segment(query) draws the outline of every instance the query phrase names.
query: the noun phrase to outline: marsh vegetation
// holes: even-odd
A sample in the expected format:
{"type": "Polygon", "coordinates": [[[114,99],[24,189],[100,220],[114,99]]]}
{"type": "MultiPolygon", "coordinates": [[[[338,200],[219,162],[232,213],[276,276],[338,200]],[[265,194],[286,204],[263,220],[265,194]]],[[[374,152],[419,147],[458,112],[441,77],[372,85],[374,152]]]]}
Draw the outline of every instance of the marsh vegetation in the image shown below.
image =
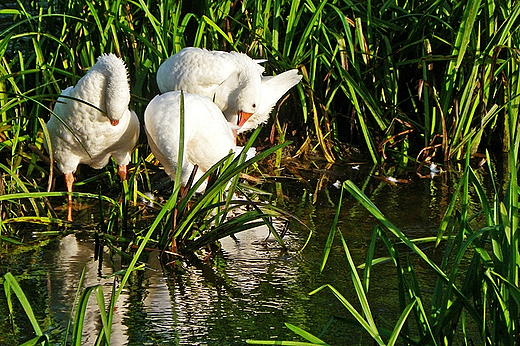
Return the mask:
{"type": "MultiPolygon", "coordinates": [[[[309,230],[328,234],[321,269],[327,268],[327,260],[338,242],[356,293],[355,304],[332,285],[317,286],[312,296],[329,289],[355,320],[357,325],[379,345],[437,345],[470,344],[509,345],[518,343],[519,270],[518,223],[518,106],[520,101],[519,32],[520,3],[515,1],[356,1],[336,0],[204,1],[20,1],[0,6],[0,236],[5,249],[39,242],[77,229],[88,229],[100,240],[101,248],[128,258],[128,264],[117,276],[109,301],[105,302],[101,285],[80,289],[69,336],[75,344],[81,344],[82,320],[89,296],[97,296],[102,326],[96,344],[109,344],[114,307],[146,248],[157,248],[165,253],[169,265],[193,255],[205,258],[219,239],[261,225],[268,227],[283,248],[283,234],[270,222],[274,217],[300,221],[284,209],[283,189],[279,184],[280,175],[298,175],[293,162],[300,160],[321,169],[343,161],[371,163],[375,167],[366,177],[378,176],[384,183],[409,182],[417,170],[436,162],[448,170],[450,163],[459,162],[460,174],[435,237],[410,238],[370,201],[366,183],[341,182],[335,217],[330,220],[330,228],[309,230]],[[206,193],[194,199],[196,187],[179,197],[180,185],[161,187],[161,168],[151,154],[143,135],[132,154],[128,183],[120,183],[115,162],[101,170],[79,169],[73,197],[98,206],[99,212],[67,221],[61,208],[68,194],[42,143],[49,140],[45,125],[62,90],[76,83],[104,52],[122,57],[128,67],[132,99],[130,105],[141,121],[145,107],[158,92],[154,75],[163,61],[185,46],[243,52],[254,58],[264,59],[267,76],[296,67],[304,78],[275,109],[264,128],[241,136],[241,141],[260,150],[253,160],[228,157],[207,172],[213,182],[206,193]],[[346,198],[354,198],[378,220],[362,263],[356,263],[337,217],[346,198]],[[382,325],[376,320],[368,296],[373,268],[386,260],[393,264],[398,284],[399,317],[382,325]],[[436,282],[433,294],[426,299],[413,266],[417,258],[435,273],[436,282]],[[152,201],[157,211],[147,219],[138,201],[159,190],[163,201],[152,201]],[[423,243],[433,245],[444,253],[435,259],[422,250],[423,243]],[[491,178],[491,188],[485,188],[473,162],[491,178]],[[238,180],[243,172],[259,177],[253,185],[238,180]],[[274,188],[265,194],[259,181],[274,180],[274,188]],[[182,243],[182,258],[171,251],[173,242],[182,243]],[[249,209],[235,218],[226,217],[232,212],[247,205],[249,209]],[[472,194],[481,206],[478,211],[468,208],[472,194]],[[232,198],[234,190],[246,196],[244,201],[232,198]],[[230,192],[222,198],[231,180],[230,192]]],[[[23,305],[35,334],[26,344],[51,343],[52,336],[41,328],[16,280],[23,279],[6,272],[4,282],[8,310],[12,308],[12,291],[23,305]]],[[[288,327],[309,344],[326,345],[326,333],[319,338],[290,323],[288,327]]],[[[275,341],[248,341],[274,345],[275,341]]]]}

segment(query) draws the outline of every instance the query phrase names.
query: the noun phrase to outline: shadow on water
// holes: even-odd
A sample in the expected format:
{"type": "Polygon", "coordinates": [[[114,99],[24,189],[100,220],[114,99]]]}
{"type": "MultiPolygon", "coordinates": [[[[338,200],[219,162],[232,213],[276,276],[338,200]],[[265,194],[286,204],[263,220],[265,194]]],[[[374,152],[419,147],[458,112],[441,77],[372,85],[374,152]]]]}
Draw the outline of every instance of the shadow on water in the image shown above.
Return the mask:
{"type": "MultiPolygon", "coordinates": [[[[328,282],[355,303],[355,295],[346,266],[345,257],[339,241],[335,242],[326,269],[319,273],[325,242],[329,232],[340,191],[334,184],[347,178],[353,179],[392,222],[412,238],[436,235],[443,213],[450,198],[452,186],[451,180],[445,174],[432,179],[416,179],[404,184],[391,185],[373,177],[377,173],[349,166],[326,171],[309,170],[301,173],[299,181],[284,183],[283,190],[287,197],[286,208],[315,229],[308,247],[301,251],[309,231],[296,224],[290,226],[285,239],[289,250],[285,251],[261,228],[237,234],[237,239],[226,238],[221,241],[221,250],[214,256],[212,265],[205,264],[187,265],[174,273],[165,272],[154,253],[149,254],[146,269],[134,272],[116,307],[112,336],[113,345],[244,345],[246,339],[300,340],[283,325],[288,322],[317,335],[328,326],[321,338],[333,345],[372,343],[370,339],[351,324],[351,317],[331,293],[324,291],[312,296],[307,293],[328,282]]],[[[94,244],[89,231],[69,235],[18,254],[4,251],[0,258],[0,275],[10,270],[21,283],[40,321],[45,321],[57,335],[65,330],[73,304],[81,271],[86,266],[85,286],[103,285],[107,302],[114,280],[110,275],[121,268],[121,259],[116,255],[104,255],[102,272],[98,272],[98,263],[93,260],[94,244]]],[[[363,263],[376,220],[351,198],[346,198],[341,210],[339,226],[349,244],[354,261],[358,264],[363,263]]],[[[387,262],[374,267],[370,282],[369,298],[378,320],[393,325],[398,316],[398,296],[395,269],[387,262]]],[[[13,326],[9,322],[4,298],[0,298],[1,330],[0,345],[16,345],[32,336],[20,307],[14,319],[18,337],[13,336],[13,326]]],[[[91,298],[84,332],[83,345],[93,345],[100,325],[95,299],[91,298]]],[[[434,285],[435,275],[415,260],[417,276],[427,290],[434,285]]],[[[434,249],[427,244],[424,250],[434,253],[434,249]]]]}

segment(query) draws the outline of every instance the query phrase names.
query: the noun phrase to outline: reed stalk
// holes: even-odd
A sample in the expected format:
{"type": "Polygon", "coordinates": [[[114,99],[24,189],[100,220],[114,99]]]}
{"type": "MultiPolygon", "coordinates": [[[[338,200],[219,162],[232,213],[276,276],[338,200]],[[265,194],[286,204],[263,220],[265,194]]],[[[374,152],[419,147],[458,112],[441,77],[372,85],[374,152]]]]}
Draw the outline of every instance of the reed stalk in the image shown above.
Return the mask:
{"type": "MultiPolygon", "coordinates": [[[[378,164],[391,159],[403,166],[426,160],[466,160],[478,153],[487,153],[488,164],[498,152],[508,152],[508,182],[503,190],[496,185],[492,201],[486,199],[481,184],[468,164],[434,242],[446,244],[448,251],[441,265],[436,263],[380,213],[361,191],[349,181],[342,186],[378,218],[382,226],[375,229],[373,239],[383,242],[397,269],[401,286],[401,316],[390,333],[382,333],[364,297],[369,289],[369,274],[378,260],[373,252],[368,254],[363,275],[357,275],[358,266],[349,259],[349,248],[336,225],[332,227],[325,255],[334,239],[340,238],[362,311],[352,311],[344,298],[338,297],[377,343],[393,344],[401,338],[419,343],[446,344],[460,337],[470,343],[468,335],[459,336],[459,330],[477,330],[481,343],[505,344],[518,342],[518,201],[518,113],[520,82],[518,58],[520,3],[505,0],[449,1],[340,1],[336,0],[200,1],[196,8],[190,1],[159,0],[115,1],[61,1],[49,2],[17,2],[15,8],[0,8],[0,213],[0,237],[16,243],[15,223],[30,221],[47,225],[63,225],[44,198],[65,198],[64,192],[46,192],[55,174],[42,142],[49,139],[44,126],[62,89],[75,83],[102,53],[114,52],[124,59],[129,69],[133,108],[141,118],[146,104],[158,92],[154,73],[165,59],[185,46],[245,52],[254,58],[267,58],[266,73],[270,75],[295,67],[305,76],[287,102],[292,108],[281,107],[277,123],[284,130],[279,142],[300,138],[302,147],[312,143],[330,163],[344,156],[339,143],[363,148],[368,160],[378,164]],[[414,278],[413,268],[401,262],[393,241],[396,237],[436,272],[438,279],[433,302],[425,302],[414,278]],[[478,194],[487,226],[476,228],[466,206],[471,189],[478,194]],[[461,268],[461,260],[468,257],[472,260],[466,274],[461,268]],[[408,319],[414,318],[419,331],[414,336],[408,319]],[[463,210],[455,210],[455,199],[462,201],[463,210]]],[[[232,190],[241,188],[234,177],[245,168],[281,148],[280,144],[247,164],[242,158],[224,160],[207,174],[220,171],[212,190],[198,201],[192,213],[181,214],[173,233],[174,238],[195,240],[189,228],[198,223],[206,232],[194,244],[203,245],[283,212],[263,205],[239,220],[247,225],[225,224],[228,212],[243,205],[230,199],[217,200],[231,179],[232,190]]],[[[121,187],[126,205],[149,190],[148,151],[143,137],[132,157],[133,172],[128,186],[121,187]]],[[[145,235],[123,280],[127,280],[147,241],[169,230],[163,218],[171,220],[173,208],[183,209],[194,193],[192,189],[187,200],[177,201],[178,186],[145,235]]],[[[118,196],[76,191],[73,196],[101,200],[111,206],[108,233],[118,234],[116,219],[126,219],[126,210],[116,203],[118,196]]],[[[77,185],[97,192],[97,186],[111,185],[112,169],[109,165],[102,173],[80,179],[77,185]]],[[[309,341],[320,345],[320,340],[291,325],[291,329],[309,341]]]]}

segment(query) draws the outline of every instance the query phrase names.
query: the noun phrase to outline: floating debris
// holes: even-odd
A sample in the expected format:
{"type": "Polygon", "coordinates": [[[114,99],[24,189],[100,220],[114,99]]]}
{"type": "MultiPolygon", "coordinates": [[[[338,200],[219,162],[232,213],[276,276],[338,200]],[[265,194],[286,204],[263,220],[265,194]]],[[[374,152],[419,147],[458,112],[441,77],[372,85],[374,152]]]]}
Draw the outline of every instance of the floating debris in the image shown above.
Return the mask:
{"type": "Polygon", "coordinates": [[[388,176],[390,177],[386,177],[386,180],[393,183],[398,183],[398,179],[388,176]]]}
{"type": "Polygon", "coordinates": [[[396,178],[389,176],[382,176],[374,175],[373,177],[382,181],[390,185],[394,185],[395,186],[398,184],[408,184],[412,182],[412,180],[410,179],[404,179],[396,178]]]}
{"type": "Polygon", "coordinates": [[[146,192],[143,194],[138,196],[138,203],[139,203],[147,207],[149,207],[153,208],[154,206],[155,197],[152,192],[146,192]]]}
{"type": "Polygon", "coordinates": [[[340,189],[342,185],[341,181],[337,180],[336,181],[336,182],[332,184],[335,188],[340,189]]]}

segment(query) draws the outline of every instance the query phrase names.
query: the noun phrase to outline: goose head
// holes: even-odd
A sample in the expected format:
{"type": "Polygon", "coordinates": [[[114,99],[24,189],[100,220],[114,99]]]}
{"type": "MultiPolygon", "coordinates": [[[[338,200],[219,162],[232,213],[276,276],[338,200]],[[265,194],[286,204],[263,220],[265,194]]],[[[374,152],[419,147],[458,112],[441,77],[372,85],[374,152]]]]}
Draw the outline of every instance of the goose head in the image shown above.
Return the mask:
{"type": "Polygon", "coordinates": [[[127,111],[130,100],[130,91],[126,66],[123,60],[112,54],[105,54],[98,58],[98,63],[91,69],[95,70],[103,75],[105,80],[104,101],[106,114],[112,126],[116,126],[127,111]]]}
{"type": "Polygon", "coordinates": [[[128,86],[126,78],[122,84],[123,85],[116,85],[119,83],[109,83],[109,87],[107,88],[105,97],[106,103],[106,114],[112,126],[117,126],[122,117],[124,116],[128,109],[128,105],[130,100],[130,95],[128,86]]]}
{"type": "Polygon", "coordinates": [[[260,78],[258,78],[258,83],[253,82],[253,83],[250,82],[243,84],[238,88],[236,97],[237,120],[237,126],[240,127],[244,125],[254,113],[256,113],[260,104],[261,100],[260,78]]]}

